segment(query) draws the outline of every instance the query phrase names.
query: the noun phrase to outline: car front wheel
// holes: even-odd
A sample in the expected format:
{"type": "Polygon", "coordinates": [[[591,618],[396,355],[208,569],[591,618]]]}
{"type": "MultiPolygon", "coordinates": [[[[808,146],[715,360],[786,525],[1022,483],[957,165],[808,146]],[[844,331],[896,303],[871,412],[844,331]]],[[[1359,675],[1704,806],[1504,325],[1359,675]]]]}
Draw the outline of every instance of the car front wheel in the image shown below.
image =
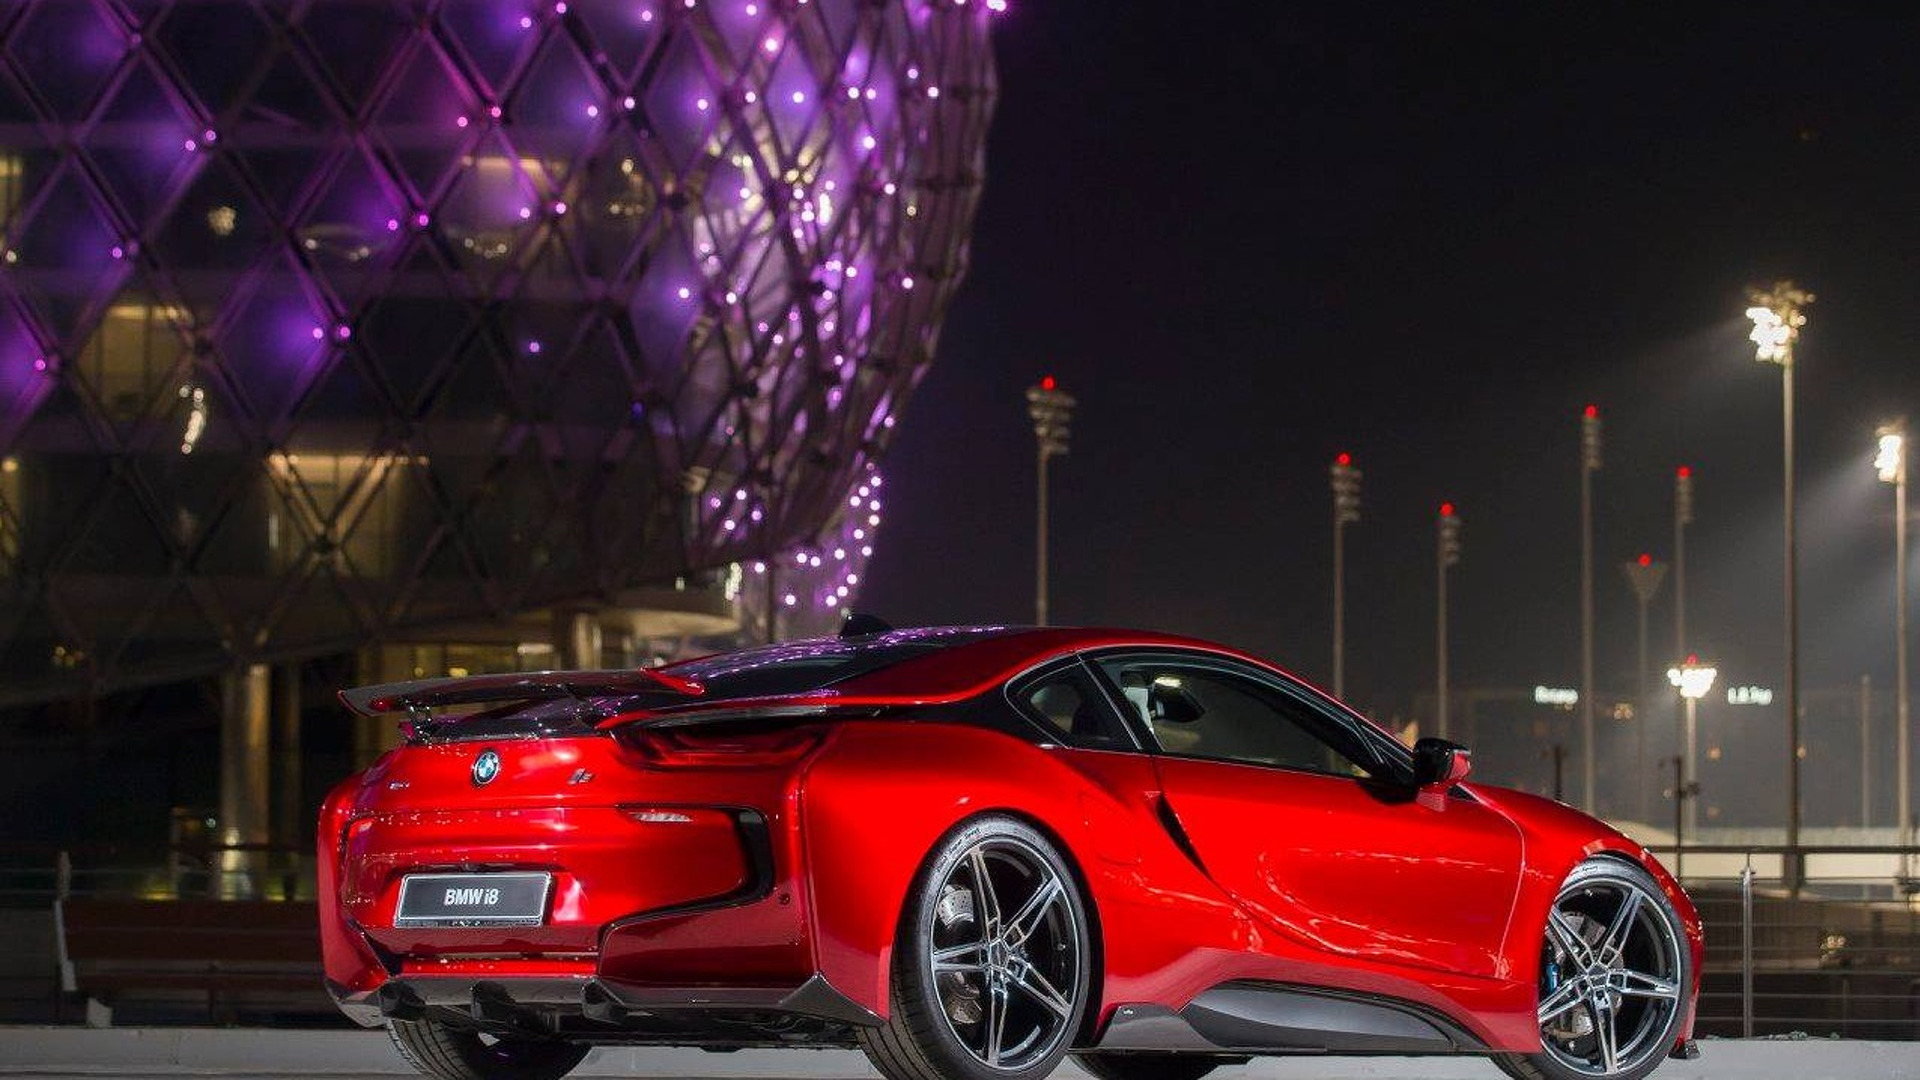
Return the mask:
{"type": "Polygon", "coordinates": [[[1615,859],[1596,859],[1578,866],[1563,885],[1550,909],[1544,935],[1538,1009],[1542,1048],[1538,1054],[1495,1056],[1495,1062],[1510,1075],[1523,1080],[1638,1080],[1654,1070],[1676,1043],[1691,980],[1690,959],[1680,918],[1648,872],[1615,859]]]}
{"type": "Polygon", "coordinates": [[[893,961],[890,1018],[884,1026],[858,1030],[859,1042],[876,1068],[891,1080],[1038,1080],[1056,1069],[1085,1018],[1091,977],[1087,917],[1077,884],[1062,856],[1048,839],[1024,822],[1002,815],[985,815],[965,823],[936,846],[911,889],[900,924],[893,961]]]}

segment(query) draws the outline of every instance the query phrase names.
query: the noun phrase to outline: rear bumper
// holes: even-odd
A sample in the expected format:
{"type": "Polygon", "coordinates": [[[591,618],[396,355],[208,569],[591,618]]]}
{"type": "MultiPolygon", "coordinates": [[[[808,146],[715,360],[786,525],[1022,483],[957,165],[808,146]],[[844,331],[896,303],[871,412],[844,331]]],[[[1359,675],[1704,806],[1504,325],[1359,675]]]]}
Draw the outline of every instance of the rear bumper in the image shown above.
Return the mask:
{"type": "Polygon", "coordinates": [[[417,1019],[433,1009],[467,1012],[475,1023],[511,1027],[537,1014],[577,1013],[588,1020],[617,1025],[636,1018],[687,1019],[750,1015],[759,1019],[793,1017],[864,1026],[881,1024],[881,1019],[834,988],[817,973],[795,985],[718,987],[641,985],[589,976],[519,976],[491,980],[458,976],[410,975],[391,978],[374,991],[353,992],[330,981],[328,986],[342,1012],[361,1026],[373,1027],[388,1019],[417,1019]]]}
{"type": "Polygon", "coordinates": [[[364,795],[367,787],[340,790],[322,823],[339,848],[322,851],[320,913],[328,986],[344,1014],[367,1026],[414,1008],[490,1009],[502,1013],[579,1014],[598,1004],[635,1013],[651,1009],[758,1010],[845,1020],[852,1015],[829,995],[805,990],[819,971],[809,919],[797,814],[797,777],[785,771],[743,771],[718,777],[688,773],[647,775],[647,797],[615,802],[347,812],[339,803],[364,795]],[[399,885],[410,873],[496,871],[546,871],[553,881],[547,917],[536,927],[396,926],[399,885]]]}

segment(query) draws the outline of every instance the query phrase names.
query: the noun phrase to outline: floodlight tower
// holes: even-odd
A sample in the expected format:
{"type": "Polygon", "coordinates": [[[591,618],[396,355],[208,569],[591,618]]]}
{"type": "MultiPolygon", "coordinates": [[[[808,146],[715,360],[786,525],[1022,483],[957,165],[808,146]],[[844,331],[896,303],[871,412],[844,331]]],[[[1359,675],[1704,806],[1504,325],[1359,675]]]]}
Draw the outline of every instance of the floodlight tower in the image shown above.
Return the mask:
{"type": "Polygon", "coordinates": [[[1334,540],[1333,571],[1333,618],[1332,683],[1334,696],[1343,700],[1345,695],[1344,682],[1344,534],[1346,526],[1359,521],[1362,472],[1354,463],[1351,453],[1338,453],[1330,467],[1334,540]]]}
{"type": "MultiPolygon", "coordinates": [[[[1697,656],[1689,655],[1683,663],[1669,668],[1667,674],[1670,684],[1679,691],[1685,707],[1684,744],[1680,755],[1682,764],[1679,790],[1675,796],[1685,803],[1684,820],[1686,830],[1697,829],[1697,797],[1699,790],[1697,775],[1697,702],[1710,692],[1717,676],[1717,665],[1701,662],[1697,656]]],[[[1676,845],[1681,831],[1676,830],[1676,845]]]]}
{"type": "Polygon", "coordinates": [[[1582,809],[1590,814],[1595,812],[1596,770],[1595,766],[1594,667],[1593,524],[1592,499],[1592,477],[1601,467],[1602,425],[1597,405],[1587,404],[1582,416],[1581,477],[1581,603],[1582,679],[1580,697],[1582,728],[1582,809]]]}
{"type": "Polygon", "coordinates": [[[1756,347],[1756,361],[1776,364],[1781,368],[1783,401],[1784,599],[1786,663],[1784,682],[1788,740],[1788,779],[1786,833],[1788,886],[1797,891],[1801,877],[1797,863],[1801,816],[1800,777],[1799,654],[1797,598],[1796,509],[1794,491],[1794,348],[1801,328],[1808,322],[1804,311],[1816,298],[1789,281],[1779,281],[1769,288],[1749,290],[1750,307],[1744,312],[1754,325],[1749,337],[1756,347]]]}
{"type": "MultiPolygon", "coordinates": [[[[1895,580],[1896,602],[1895,637],[1896,663],[1896,794],[1898,842],[1904,849],[1912,844],[1913,834],[1910,763],[1911,739],[1908,686],[1907,489],[1907,452],[1904,421],[1883,425],[1878,432],[1878,451],[1875,464],[1879,479],[1892,485],[1895,493],[1895,580]]],[[[1908,856],[1903,852],[1902,878],[1911,877],[1910,869],[1905,863],[1908,856]]]]}
{"type": "Polygon", "coordinates": [[[1636,671],[1635,759],[1638,788],[1638,820],[1647,821],[1648,806],[1645,749],[1645,730],[1652,713],[1648,682],[1648,609],[1667,573],[1666,564],[1655,561],[1650,554],[1642,553],[1638,558],[1622,563],[1622,571],[1638,603],[1638,649],[1636,671]]]}
{"type": "Polygon", "coordinates": [[[1037,442],[1037,528],[1035,606],[1035,621],[1038,626],[1048,626],[1049,609],[1048,578],[1049,503],[1048,496],[1049,464],[1052,457],[1066,455],[1069,446],[1071,417],[1077,400],[1058,388],[1057,379],[1048,374],[1026,392],[1029,416],[1033,423],[1037,442]]]}
{"type": "Polygon", "coordinates": [[[1461,548],[1460,539],[1461,520],[1453,503],[1444,502],[1440,505],[1437,520],[1437,614],[1436,637],[1437,673],[1437,734],[1442,738],[1449,737],[1448,578],[1450,568],[1459,562],[1461,548]]]}
{"type": "Polygon", "coordinates": [[[1676,591],[1674,609],[1674,655],[1686,655],[1686,569],[1685,548],[1686,527],[1694,523],[1694,476],[1691,466],[1681,465],[1674,472],[1674,553],[1673,568],[1676,591]]]}

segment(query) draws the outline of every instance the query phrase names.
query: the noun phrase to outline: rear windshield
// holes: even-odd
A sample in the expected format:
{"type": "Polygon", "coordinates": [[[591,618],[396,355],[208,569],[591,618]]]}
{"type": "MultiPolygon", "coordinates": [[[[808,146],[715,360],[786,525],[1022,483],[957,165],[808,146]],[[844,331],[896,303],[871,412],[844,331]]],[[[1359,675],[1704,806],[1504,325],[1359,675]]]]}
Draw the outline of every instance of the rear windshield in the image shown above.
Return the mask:
{"type": "Polygon", "coordinates": [[[661,669],[666,673],[700,683],[706,689],[700,700],[707,701],[793,695],[821,690],[904,661],[958,645],[1007,632],[1004,628],[969,628],[899,631],[847,639],[820,639],[771,645],[695,659],[661,669]]]}

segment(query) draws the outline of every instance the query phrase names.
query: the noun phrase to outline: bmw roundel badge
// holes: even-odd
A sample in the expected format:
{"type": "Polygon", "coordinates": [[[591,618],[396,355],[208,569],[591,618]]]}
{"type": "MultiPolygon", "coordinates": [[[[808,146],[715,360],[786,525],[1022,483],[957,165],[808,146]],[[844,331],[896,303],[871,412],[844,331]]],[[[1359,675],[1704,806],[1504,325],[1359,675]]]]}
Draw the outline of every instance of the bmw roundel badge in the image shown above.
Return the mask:
{"type": "Polygon", "coordinates": [[[471,782],[476,786],[483,786],[493,781],[500,774],[501,762],[498,753],[491,748],[480,753],[471,766],[471,782]]]}

